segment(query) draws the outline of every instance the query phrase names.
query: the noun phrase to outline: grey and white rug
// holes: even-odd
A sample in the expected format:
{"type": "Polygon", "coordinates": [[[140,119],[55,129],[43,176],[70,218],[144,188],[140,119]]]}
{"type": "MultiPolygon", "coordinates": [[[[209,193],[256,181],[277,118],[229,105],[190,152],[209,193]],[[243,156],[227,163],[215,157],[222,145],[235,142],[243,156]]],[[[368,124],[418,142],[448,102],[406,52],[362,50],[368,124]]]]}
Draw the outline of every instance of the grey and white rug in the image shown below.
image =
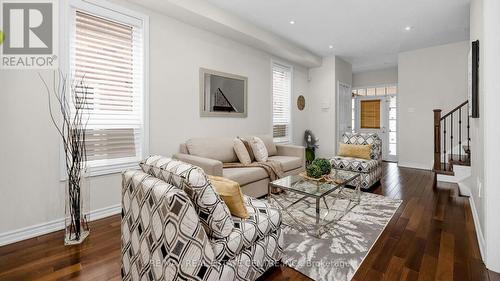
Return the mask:
{"type": "MultiPolygon", "coordinates": [[[[400,205],[402,200],[362,192],[360,204],[356,206],[336,223],[331,225],[327,231],[318,238],[311,236],[297,228],[289,227],[295,225],[294,221],[283,211],[285,249],[283,263],[316,280],[325,280],[346,281],[351,279],[367,254],[378,238],[400,205]]],[[[306,202],[302,201],[292,208],[291,213],[301,221],[311,223],[315,221],[315,202],[312,198],[306,202]]],[[[332,208],[333,197],[327,196],[327,203],[332,210],[326,215],[326,208],[322,200],[321,205],[321,215],[328,219],[337,218],[343,214],[341,210],[345,209],[348,200],[337,200],[332,208]]],[[[298,195],[289,192],[280,194],[277,198],[282,204],[288,205],[298,199],[298,195]]],[[[343,192],[354,192],[347,189],[343,192]]]]}

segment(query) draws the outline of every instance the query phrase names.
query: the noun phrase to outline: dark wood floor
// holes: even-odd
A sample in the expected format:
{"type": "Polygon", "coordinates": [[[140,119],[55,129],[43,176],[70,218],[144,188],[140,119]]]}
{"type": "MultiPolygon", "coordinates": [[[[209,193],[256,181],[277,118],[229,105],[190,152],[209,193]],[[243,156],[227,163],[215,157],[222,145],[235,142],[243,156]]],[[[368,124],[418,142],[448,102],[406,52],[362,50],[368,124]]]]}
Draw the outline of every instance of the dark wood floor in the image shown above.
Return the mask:
{"type": "MultiPolygon", "coordinates": [[[[499,281],[500,276],[487,270],[481,260],[469,204],[467,198],[459,197],[456,184],[439,183],[433,189],[433,174],[429,171],[401,168],[394,164],[384,163],[384,176],[379,187],[375,188],[372,192],[395,198],[403,199],[403,203],[358,270],[353,279],[355,281],[398,280],[463,280],[477,281],[484,280],[499,281]]],[[[0,280],[120,280],[120,219],[118,215],[91,223],[91,234],[82,245],[69,247],[63,246],[63,232],[57,232],[9,245],[0,248],[0,280]]],[[[261,280],[308,280],[308,278],[292,269],[284,266],[267,273],[261,280]]]]}

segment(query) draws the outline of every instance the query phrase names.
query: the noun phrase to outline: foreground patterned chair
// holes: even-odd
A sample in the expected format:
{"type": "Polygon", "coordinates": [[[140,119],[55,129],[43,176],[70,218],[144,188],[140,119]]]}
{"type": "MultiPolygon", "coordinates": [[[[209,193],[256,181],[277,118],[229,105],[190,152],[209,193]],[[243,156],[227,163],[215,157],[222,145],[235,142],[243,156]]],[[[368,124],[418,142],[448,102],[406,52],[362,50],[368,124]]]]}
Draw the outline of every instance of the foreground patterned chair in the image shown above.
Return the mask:
{"type": "Polygon", "coordinates": [[[369,133],[365,134],[361,133],[344,133],[341,138],[340,142],[345,144],[368,145],[372,145],[370,156],[371,160],[357,158],[336,156],[330,160],[333,168],[357,172],[360,174],[361,189],[368,189],[382,178],[382,141],[376,133],[369,133]]]}
{"type": "Polygon", "coordinates": [[[283,240],[281,232],[281,214],[278,210],[268,206],[266,202],[248,197],[244,197],[250,219],[242,219],[231,217],[226,205],[214,191],[209,180],[200,168],[175,160],[159,156],[152,156],[141,163],[142,171],[128,171],[123,173],[122,194],[122,280],[254,280],[280,261],[283,250],[283,240]]]}

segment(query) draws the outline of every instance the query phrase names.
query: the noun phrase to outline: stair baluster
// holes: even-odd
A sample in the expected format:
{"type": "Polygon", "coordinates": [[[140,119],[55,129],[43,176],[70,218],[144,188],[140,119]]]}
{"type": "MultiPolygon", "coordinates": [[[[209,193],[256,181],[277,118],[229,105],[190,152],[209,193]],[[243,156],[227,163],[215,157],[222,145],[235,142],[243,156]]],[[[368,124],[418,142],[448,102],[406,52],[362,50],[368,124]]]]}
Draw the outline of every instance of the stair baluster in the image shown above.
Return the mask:
{"type": "Polygon", "coordinates": [[[453,160],[453,113],[452,111],[450,118],[450,159],[453,160]]]}
{"type": "Polygon", "coordinates": [[[449,175],[454,175],[453,169],[453,165],[463,165],[470,166],[470,119],[469,114],[468,101],[467,100],[446,114],[441,117],[441,109],[434,109],[434,172],[449,175]],[[466,133],[467,143],[467,148],[463,147],[462,137],[463,115],[465,111],[467,114],[467,129],[466,133]],[[457,155],[454,154],[454,140],[456,137],[453,133],[455,128],[455,134],[458,133],[458,137],[459,151],[457,155]],[[450,148],[447,150],[448,135],[450,148]],[[466,110],[462,110],[464,106],[468,106],[466,110]],[[463,148],[465,150],[465,154],[461,152],[463,148]]]}
{"type": "Polygon", "coordinates": [[[470,161],[470,159],[470,127],[470,119],[469,108],[467,105],[467,148],[466,152],[468,155],[470,161]]]}
{"type": "Polygon", "coordinates": [[[462,108],[460,108],[459,111],[459,144],[459,161],[462,161],[462,152],[461,154],[462,148],[462,132],[461,134],[462,128],[462,108]]]}

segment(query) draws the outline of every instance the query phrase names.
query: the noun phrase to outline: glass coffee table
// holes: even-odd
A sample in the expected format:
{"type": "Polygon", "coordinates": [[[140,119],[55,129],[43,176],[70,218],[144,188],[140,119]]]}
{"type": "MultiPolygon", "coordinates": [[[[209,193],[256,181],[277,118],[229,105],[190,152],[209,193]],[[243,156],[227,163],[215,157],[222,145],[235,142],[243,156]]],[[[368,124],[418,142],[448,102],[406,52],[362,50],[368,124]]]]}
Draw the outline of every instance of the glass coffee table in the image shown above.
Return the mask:
{"type": "Polygon", "coordinates": [[[328,230],[330,226],[341,219],[353,208],[360,203],[361,194],[359,177],[359,173],[335,169],[334,168],[329,176],[332,182],[320,182],[308,179],[298,175],[287,176],[270,183],[268,190],[268,199],[270,203],[276,202],[278,207],[292,219],[294,225],[289,225],[316,237],[320,236],[328,230]],[[315,216],[311,222],[306,222],[296,214],[297,209],[291,209],[300,202],[315,205],[315,216]],[[335,204],[336,200],[347,200],[345,206],[340,211],[340,215],[328,218],[327,217],[335,204]],[[321,200],[326,208],[325,214],[320,215],[321,200]],[[289,196],[294,198],[294,200],[285,202],[287,200],[279,200],[284,196],[289,196]],[[273,194],[271,191],[272,188],[284,190],[279,194],[273,194]],[[344,191],[346,185],[355,186],[354,190],[344,191]],[[327,202],[327,198],[331,201],[329,206],[327,202]]]}

